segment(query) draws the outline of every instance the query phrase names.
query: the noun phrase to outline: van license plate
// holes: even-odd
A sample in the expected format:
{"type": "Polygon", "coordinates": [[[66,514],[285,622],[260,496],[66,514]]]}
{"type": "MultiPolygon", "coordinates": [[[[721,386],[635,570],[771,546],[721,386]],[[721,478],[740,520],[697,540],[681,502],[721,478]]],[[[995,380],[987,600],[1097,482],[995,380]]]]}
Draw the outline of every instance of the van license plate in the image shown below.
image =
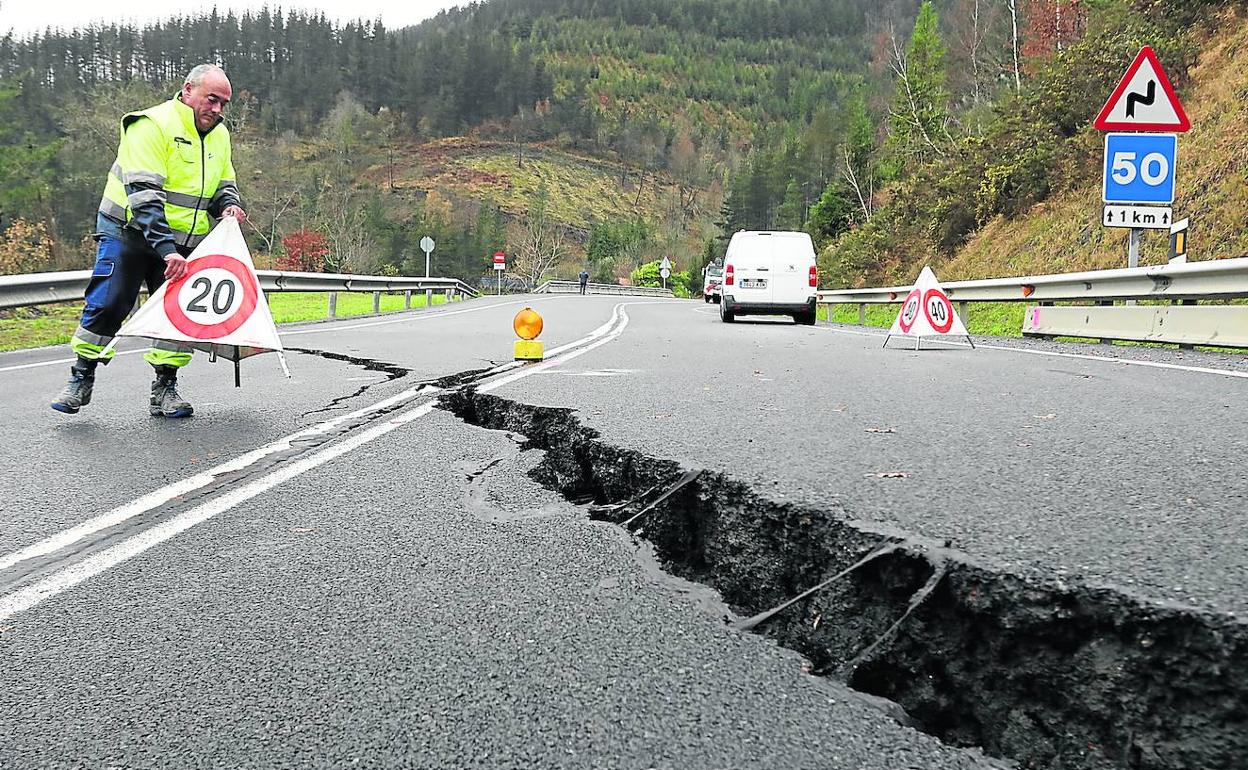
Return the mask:
{"type": "Polygon", "coordinates": [[[741,284],[742,288],[747,289],[765,289],[767,284],[767,279],[742,279],[741,284]]]}

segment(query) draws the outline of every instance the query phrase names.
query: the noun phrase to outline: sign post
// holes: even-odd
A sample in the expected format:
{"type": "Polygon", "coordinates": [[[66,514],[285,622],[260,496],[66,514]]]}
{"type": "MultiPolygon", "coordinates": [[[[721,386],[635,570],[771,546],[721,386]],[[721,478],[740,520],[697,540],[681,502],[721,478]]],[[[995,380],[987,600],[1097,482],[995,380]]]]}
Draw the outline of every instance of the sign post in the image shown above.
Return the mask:
{"type": "Polygon", "coordinates": [[[419,243],[420,247],[426,254],[426,265],[425,276],[426,278],[430,277],[430,255],[435,247],[435,243],[434,239],[428,236],[423,236],[419,243]]]}
{"type": "Polygon", "coordinates": [[[669,277],[670,278],[672,265],[668,257],[665,256],[662,261],[660,267],[660,273],[662,280],[662,288],[667,289],[666,282],[669,277]]]}
{"type": "Polygon", "coordinates": [[[1138,267],[1142,237],[1145,229],[1171,229],[1177,160],[1178,132],[1189,131],[1191,124],[1154,50],[1146,45],[1136,57],[1095,120],[1094,127],[1106,133],[1103,193],[1103,226],[1130,228],[1128,267],[1138,267]],[[1124,131],[1165,133],[1111,133],[1124,131]]]}
{"type": "Polygon", "coordinates": [[[506,260],[504,251],[496,251],[493,256],[493,269],[497,272],[498,280],[498,295],[501,296],[502,280],[503,273],[506,267],[505,260],[506,260]]]}

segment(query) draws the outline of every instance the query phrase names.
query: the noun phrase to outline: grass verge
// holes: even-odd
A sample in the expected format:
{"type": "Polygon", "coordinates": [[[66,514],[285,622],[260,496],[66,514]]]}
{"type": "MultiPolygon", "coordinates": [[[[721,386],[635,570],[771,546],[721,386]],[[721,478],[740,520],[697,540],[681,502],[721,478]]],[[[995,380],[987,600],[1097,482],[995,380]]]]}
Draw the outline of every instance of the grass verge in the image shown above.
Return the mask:
{"type": "MultiPolygon", "coordinates": [[[[969,305],[962,319],[971,334],[989,336],[1020,337],[1026,307],[1026,303],[975,303],[969,305]]],[[[867,305],[866,325],[871,327],[890,328],[897,315],[900,305],[867,305]]],[[[859,324],[858,305],[835,305],[831,320],[836,323],[859,324]]],[[[821,307],[819,311],[820,320],[828,320],[826,309],[821,307]]]]}

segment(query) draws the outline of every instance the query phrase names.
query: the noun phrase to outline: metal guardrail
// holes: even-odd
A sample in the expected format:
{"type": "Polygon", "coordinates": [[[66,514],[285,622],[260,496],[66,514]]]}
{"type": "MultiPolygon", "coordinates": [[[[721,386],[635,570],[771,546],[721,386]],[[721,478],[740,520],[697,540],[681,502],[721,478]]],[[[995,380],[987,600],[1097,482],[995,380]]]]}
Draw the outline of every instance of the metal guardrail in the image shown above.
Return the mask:
{"type": "MultiPolygon", "coordinates": [[[[1248,257],[1173,265],[1117,269],[1074,273],[941,283],[951,300],[963,302],[1051,302],[1162,299],[1197,300],[1248,298],[1248,257]]],[[[904,300],[912,286],[818,291],[820,304],[888,304],[904,300]]]]}
{"type": "MultiPolygon", "coordinates": [[[[648,296],[672,298],[672,290],[654,287],[646,287],[624,286],[615,284],[593,283],[587,283],[587,293],[610,295],[648,296]]],[[[537,294],[550,293],[550,294],[579,293],[580,289],[579,282],[571,281],[551,280],[540,285],[533,292],[537,294]]]]}
{"type": "MultiPolygon", "coordinates": [[[[383,292],[406,292],[410,303],[410,292],[423,291],[431,298],[432,292],[441,292],[448,296],[475,297],[480,296],[478,291],[462,281],[452,278],[435,278],[373,276],[257,270],[262,291],[271,292],[372,292],[378,295],[383,292]]],[[[0,309],[29,306],[80,300],[90,279],[92,270],[25,274],[0,277],[0,309]]]]}
{"type": "MultiPolygon", "coordinates": [[[[1248,307],[1227,305],[1195,306],[1198,301],[1224,301],[1248,297],[1248,257],[1183,264],[943,283],[942,288],[964,313],[969,302],[1029,302],[1037,305],[1026,312],[1021,332],[1025,336],[1047,337],[1062,336],[1083,337],[1105,341],[1120,340],[1234,347],[1248,346],[1248,307]],[[1176,306],[1163,308],[1134,308],[1137,300],[1169,301],[1176,306]],[[1057,302],[1083,304],[1078,307],[1054,308],[1057,302]],[[1114,306],[1115,301],[1126,301],[1129,306],[1114,306]]],[[[818,302],[825,305],[858,304],[860,325],[866,323],[866,305],[902,303],[913,287],[911,286],[818,291],[818,302]]]]}

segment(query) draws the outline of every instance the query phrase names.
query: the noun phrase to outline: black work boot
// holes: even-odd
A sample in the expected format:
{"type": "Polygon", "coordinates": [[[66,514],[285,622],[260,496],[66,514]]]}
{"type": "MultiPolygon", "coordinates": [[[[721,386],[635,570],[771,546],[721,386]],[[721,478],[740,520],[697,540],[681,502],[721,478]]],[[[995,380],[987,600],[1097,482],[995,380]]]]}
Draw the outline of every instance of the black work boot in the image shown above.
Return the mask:
{"type": "Polygon", "coordinates": [[[92,396],[95,372],[98,361],[84,358],[80,356],[71,368],[71,377],[65,388],[51,404],[52,409],[68,414],[76,414],[81,407],[89,404],[92,396]]]}
{"type": "Polygon", "coordinates": [[[162,365],[155,367],[156,375],[156,380],[151,387],[150,412],[151,416],[160,416],[168,418],[182,418],[192,416],[193,408],[188,402],[181,398],[176,389],[177,367],[162,365]]]}

